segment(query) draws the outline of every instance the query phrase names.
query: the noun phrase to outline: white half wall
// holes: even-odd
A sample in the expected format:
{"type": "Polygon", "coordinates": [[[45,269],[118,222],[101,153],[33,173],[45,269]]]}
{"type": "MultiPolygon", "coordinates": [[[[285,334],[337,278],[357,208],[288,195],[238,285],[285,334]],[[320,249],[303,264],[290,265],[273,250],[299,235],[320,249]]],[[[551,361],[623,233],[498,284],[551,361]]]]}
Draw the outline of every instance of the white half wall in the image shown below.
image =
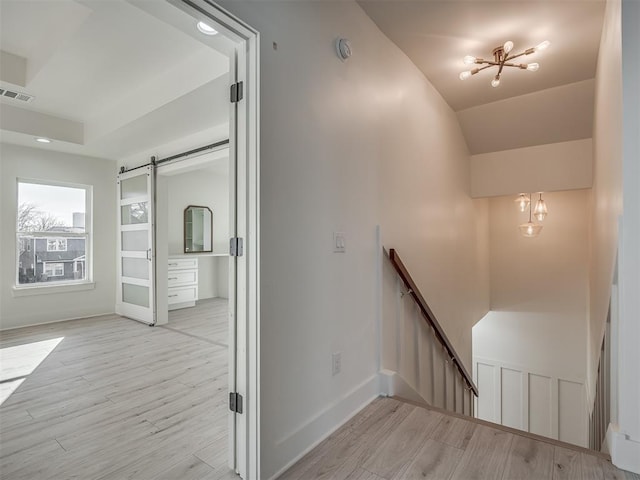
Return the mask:
{"type": "Polygon", "coordinates": [[[515,365],[474,356],[474,376],[477,381],[480,394],[477,400],[476,416],[481,419],[584,447],[588,447],[588,415],[585,390],[583,379],[565,378],[558,377],[549,372],[532,371],[521,365],[515,365]]]}
{"type": "Polygon", "coordinates": [[[114,312],[115,305],[116,253],[115,243],[116,235],[116,164],[111,161],[0,143],[0,194],[2,198],[0,217],[2,225],[0,256],[1,273],[0,278],[0,328],[5,329],[110,313],[114,312]],[[95,289],[71,292],[14,297],[11,292],[15,283],[16,253],[16,235],[13,227],[16,223],[17,178],[45,180],[89,185],[93,187],[93,273],[95,289]]]}
{"type": "Polygon", "coordinates": [[[498,196],[524,193],[559,191],[592,188],[592,174],[593,156],[591,139],[578,140],[474,155],[471,158],[471,193],[473,198],[498,196]]]}

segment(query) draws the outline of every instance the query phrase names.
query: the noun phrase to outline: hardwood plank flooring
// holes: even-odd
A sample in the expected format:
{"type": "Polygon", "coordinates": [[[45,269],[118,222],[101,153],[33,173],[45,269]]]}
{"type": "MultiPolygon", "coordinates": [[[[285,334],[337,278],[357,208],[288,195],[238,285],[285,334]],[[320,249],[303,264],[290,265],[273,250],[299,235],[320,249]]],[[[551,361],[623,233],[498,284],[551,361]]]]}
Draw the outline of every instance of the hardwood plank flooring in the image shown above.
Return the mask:
{"type": "Polygon", "coordinates": [[[170,312],[169,328],[148,326],[116,315],[111,315],[7,331],[0,334],[0,385],[5,399],[0,408],[0,478],[5,479],[80,479],[84,480],[115,479],[205,479],[217,480],[239,478],[227,468],[227,301],[222,299],[200,301],[195,307],[170,312]]]}
{"type": "Polygon", "coordinates": [[[582,479],[633,479],[633,475],[618,469],[602,457],[586,453],[577,447],[562,447],[555,441],[540,440],[496,427],[490,427],[485,423],[450,415],[438,409],[425,408],[399,399],[379,397],[321,443],[281,476],[280,480],[313,480],[322,479],[351,480],[447,480],[492,479],[511,480],[522,479],[541,480],[582,479]]]}

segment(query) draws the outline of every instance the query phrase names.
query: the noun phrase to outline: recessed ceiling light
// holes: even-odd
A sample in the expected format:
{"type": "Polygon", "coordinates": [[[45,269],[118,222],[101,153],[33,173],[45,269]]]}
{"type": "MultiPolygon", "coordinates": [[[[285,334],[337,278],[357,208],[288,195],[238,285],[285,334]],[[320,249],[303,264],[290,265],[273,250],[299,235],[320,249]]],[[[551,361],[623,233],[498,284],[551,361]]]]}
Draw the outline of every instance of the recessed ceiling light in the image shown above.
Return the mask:
{"type": "Polygon", "coordinates": [[[36,137],[35,140],[36,142],[43,143],[47,144],[52,143],[52,140],[48,139],[49,138],[40,137],[36,137]]]}
{"type": "Polygon", "coordinates": [[[206,35],[216,35],[218,32],[214,28],[207,24],[201,21],[197,23],[197,29],[202,33],[206,35]]]}

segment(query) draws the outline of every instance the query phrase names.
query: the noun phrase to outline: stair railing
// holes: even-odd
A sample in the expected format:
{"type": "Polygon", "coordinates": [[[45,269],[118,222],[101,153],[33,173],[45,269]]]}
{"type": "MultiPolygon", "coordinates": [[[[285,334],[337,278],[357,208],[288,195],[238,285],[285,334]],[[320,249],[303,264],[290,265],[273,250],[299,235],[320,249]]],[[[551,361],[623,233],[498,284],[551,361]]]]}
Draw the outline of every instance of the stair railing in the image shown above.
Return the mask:
{"type": "MultiPolygon", "coordinates": [[[[427,325],[431,327],[435,337],[442,346],[454,367],[467,385],[467,390],[477,397],[478,395],[478,389],[469,373],[448,338],[420,291],[395,249],[390,249],[388,253],[388,257],[397,274],[403,282],[408,291],[402,295],[410,294],[417,305],[427,325]]],[[[473,417],[473,406],[474,402],[470,400],[471,408],[471,413],[473,417]]]]}

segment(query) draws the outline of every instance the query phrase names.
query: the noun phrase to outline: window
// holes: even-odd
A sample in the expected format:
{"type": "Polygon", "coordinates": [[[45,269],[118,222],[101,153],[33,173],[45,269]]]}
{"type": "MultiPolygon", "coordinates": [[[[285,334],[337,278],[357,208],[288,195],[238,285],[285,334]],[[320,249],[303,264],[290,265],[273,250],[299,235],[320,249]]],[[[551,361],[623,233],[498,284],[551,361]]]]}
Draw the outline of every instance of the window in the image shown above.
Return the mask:
{"type": "Polygon", "coordinates": [[[44,271],[47,276],[53,276],[57,277],[64,276],[64,263],[46,263],[44,266],[44,271]]]}
{"type": "Polygon", "coordinates": [[[68,185],[28,180],[18,180],[18,206],[16,214],[16,243],[17,247],[16,272],[16,286],[34,286],[54,283],[82,283],[90,281],[91,249],[91,220],[91,186],[68,185]]]}
{"type": "Polygon", "coordinates": [[[67,251],[67,238],[47,238],[47,251],[67,251]]]}

